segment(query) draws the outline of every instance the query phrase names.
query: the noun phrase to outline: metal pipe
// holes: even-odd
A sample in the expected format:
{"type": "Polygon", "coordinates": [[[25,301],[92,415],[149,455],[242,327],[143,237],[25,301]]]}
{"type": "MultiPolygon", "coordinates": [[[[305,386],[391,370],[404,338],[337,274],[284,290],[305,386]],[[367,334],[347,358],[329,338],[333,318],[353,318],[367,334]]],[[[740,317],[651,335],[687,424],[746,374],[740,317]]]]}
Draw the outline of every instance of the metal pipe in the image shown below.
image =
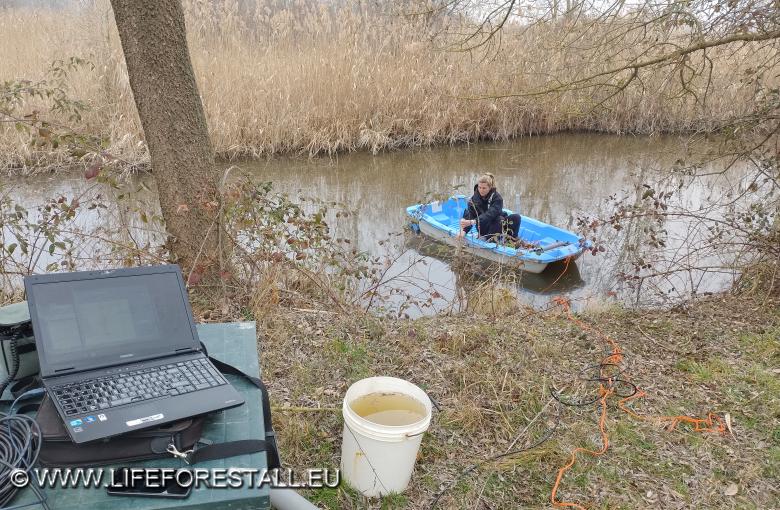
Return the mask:
{"type": "Polygon", "coordinates": [[[278,488],[272,487],[270,490],[270,499],[272,507],[278,510],[319,510],[318,508],[298,493],[291,489],[285,488],[278,488]]]}

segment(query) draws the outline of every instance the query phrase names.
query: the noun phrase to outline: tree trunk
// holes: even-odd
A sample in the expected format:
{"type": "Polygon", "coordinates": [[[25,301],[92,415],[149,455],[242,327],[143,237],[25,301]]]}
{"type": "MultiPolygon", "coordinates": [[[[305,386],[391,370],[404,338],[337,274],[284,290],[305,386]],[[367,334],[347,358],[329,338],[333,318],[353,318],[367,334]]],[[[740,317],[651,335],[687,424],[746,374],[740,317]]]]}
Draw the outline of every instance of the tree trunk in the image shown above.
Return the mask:
{"type": "Polygon", "coordinates": [[[197,87],[187,45],[184,15],[181,0],[111,0],[125,58],[131,87],[150,154],[152,170],[157,186],[162,213],[168,235],[167,246],[175,262],[180,264],[190,284],[215,284],[224,260],[220,245],[221,227],[220,217],[219,175],[214,166],[214,157],[202,104],[197,87]]]}

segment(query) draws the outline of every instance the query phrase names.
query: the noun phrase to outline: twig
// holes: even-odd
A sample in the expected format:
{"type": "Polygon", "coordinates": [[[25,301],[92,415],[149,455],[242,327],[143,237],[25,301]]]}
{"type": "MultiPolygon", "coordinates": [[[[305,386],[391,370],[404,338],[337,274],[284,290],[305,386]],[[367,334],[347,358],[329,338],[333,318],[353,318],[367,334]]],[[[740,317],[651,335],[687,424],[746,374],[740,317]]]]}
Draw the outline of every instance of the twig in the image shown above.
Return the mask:
{"type": "Polygon", "coordinates": [[[552,397],[547,402],[537,414],[516,437],[512,442],[507,449],[505,453],[507,453],[512,450],[512,449],[521,436],[525,434],[533,423],[535,423],[537,419],[541,416],[546,409],[554,400],[552,397]]]}
{"type": "Polygon", "coordinates": [[[734,34],[719,39],[703,41],[654,58],[639,62],[635,62],[616,67],[556,86],[525,93],[509,93],[468,97],[460,97],[460,99],[473,100],[495,99],[517,97],[528,97],[545,95],[557,92],[566,92],[605,76],[613,76],[623,71],[630,70],[637,71],[644,68],[660,64],[668,65],[674,60],[708,48],[721,46],[737,42],[753,42],[771,40],[780,38],[780,30],[764,33],[742,33],[734,34]]]}
{"type": "Polygon", "coordinates": [[[326,310],[309,309],[301,308],[291,308],[291,310],[304,313],[313,313],[332,314],[334,315],[338,313],[332,311],[326,310]]]}
{"type": "Polygon", "coordinates": [[[288,407],[284,406],[280,407],[272,406],[273,411],[287,412],[285,411],[296,412],[336,412],[341,411],[341,407],[288,407]]]}
{"type": "Polygon", "coordinates": [[[637,324],[635,324],[636,328],[646,339],[650,340],[653,344],[662,349],[668,352],[677,352],[664,345],[659,341],[655,339],[648,334],[637,324]]]}

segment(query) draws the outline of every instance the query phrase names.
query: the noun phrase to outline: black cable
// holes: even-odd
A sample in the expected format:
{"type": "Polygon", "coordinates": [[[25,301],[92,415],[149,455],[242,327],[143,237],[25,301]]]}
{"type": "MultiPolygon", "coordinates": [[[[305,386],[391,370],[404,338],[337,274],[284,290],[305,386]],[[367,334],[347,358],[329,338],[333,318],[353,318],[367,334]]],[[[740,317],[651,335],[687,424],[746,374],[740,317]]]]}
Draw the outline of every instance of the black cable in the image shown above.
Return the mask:
{"type": "MultiPolygon", "coordinates": [[[[637,386],[629,381],[620,377],[625,373],[625,369],[620,365],[609,360],[613,357],[612,353],[597,364],[591,365],[581,370],[578,374],[577,379],[588,382],[595,382],[609,390],[612,389],[616,396],[623,398],[628,398],[634,395],[638,392],[637,386]],[[621,393],[617,388],[622,385],[630,387],[630,393],[621,393]],[[582,376],[588,372],[597,370],[598,376],[584,377],[582,376]],[[604,373],[611,371],[615,373],[604,373]]],[[[582,400],[567,400],[562,398],[561,393],[555,391],[551,388],[551,395],[555,400],[564,405],[578,407],[583,407],[597,402],[602,396],[597,392],[593,398],[582,400]]],[[[621,358],[625,358],[625,354],[621,353],[621,358]]]]}
{"type": "MultiPolygon", "coordinates": [[[[598,382],[602,386],[612,390],[616,396],[623,398],[631,397],[638,392],[637,386],[629,381],[619,378],[626,371],[622,366],[611,361],[613,354],[611,354],[598,363],[587,367],[579,371],[575,378],[587,382],[598,382]],[[630,393],[621,393],[616,389],[620,385],[627,385],[630,389],[630,393]],[[598,376],[583,377],[586,373],[597,370],[598,376]],[[604,374],[612,370],[613,374],[604,374]]],[[[437,493],[429,509],[434,510],[442,496],[449,490],[464,476],[484,465],[502,458],[533,449],[539,446],[550,439],[557,430],[561,421],[561,407],[556,407],[557,411],[554,425],[537,441],[529,446],[513,450],[490,457],[468,467],[462,471],[446,486],[437,493]]],[[[598,391],[595,397],[581,400],[567,400],[562,398],[560,392],[550,388],[551,397],[560,404],[575,407],[584,407],[599,401],[601,395],[598,391]]],[[[621,353],[621,359],[626,357],[621,353]]]]}
{"type": "Polygon", "coordinates": [[[559,407],[555,407],[558,410],[553,427],[549,428],[545,434],[538,440],[530,446],[515,449],[490,457],[468,467],[462,471],[445,487],[440,490],[436,495],[430,506],[431,510],[435,509],[442,496],[448,491],[462,478],[485,464],[493,462],[502,458],[514,455],[522,452],[531,450],[541,445],[549,440],[557,430],[561,420],[561,412],[559,407]]]}
{"type": "Polygon", "coordinates": [[[18,508],[8,506],[19,490],[12,482],[12,474],[19,470],[24,471],[29,481],[29,487],[38,495],[38,502],[20,505],[18,507],[41,504],[45,510],[49,508],[42,494],[36,484],[35,475],[32,469],[37,462],[41,447],[41,433],[39,425],[32,417],[21,414],[10,414],[0,413],[0,508],[18,508]]]}
{"type": "MultiPolygon", "coordinates": [[[[5,379],[0,384],[0,397],[4,393],[9,384],[15,379],[19,369],[20,362],[17,348],[18,338],[18,333],[11,331],[7,338],[0,338],[0,341],[9,341],[9,346],[11,361],[11,367],[5,379]]],[[[0,348],[2,348],[1,344],[0,348]]]]}

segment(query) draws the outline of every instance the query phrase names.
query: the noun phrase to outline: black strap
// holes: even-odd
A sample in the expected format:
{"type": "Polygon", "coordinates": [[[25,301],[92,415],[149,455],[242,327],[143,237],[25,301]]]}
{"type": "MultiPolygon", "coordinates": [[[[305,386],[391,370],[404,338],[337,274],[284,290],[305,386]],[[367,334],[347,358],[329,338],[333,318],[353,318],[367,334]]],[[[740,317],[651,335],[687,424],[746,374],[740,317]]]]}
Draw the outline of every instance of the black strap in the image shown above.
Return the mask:
{"type": "Polygon", "coordinates": [[[265,440],[267,444],[267,461],[269,469],[281,468],[281,462],[275,432],[272,426],[270,400],[269,395],[266,387],[260,378],[249,375],[236,367],[208,355],[208,351],[203,342],[200,342],[201,348],[218,370],[224,374],[229,374],[238,376],[248,381],[255,386],[261,391],[261,400],[263,413],[265,434],[265,440]]]}
{"type": "Polygon", "coordinates": [[[20,396],[28,391],[44,387],[43,386],[40,378],[37,374],[33,375],[27,376],[11,382],[9,391],[12,397],[8,398],[0,398],[0,403],[12,403],[20,396]]]}
{"type": "Polygon", "coordinates": [[[248,381],[262,391],[265,391],[265,386],[261,379],[247,374],[236,367],[215,358],[209,356],[209,360],[213,363],[218,370],[224,374],[229,374],[239,376],[248,381]]]}
{"type": "MultiPolygon", "coordinates": [[[[187,458],[189,464],[239,455],[255,453],[265,450],[267,454],[267,463],[269,469],[281,468],[281,464],[276,437],[272,424],[270,402],[268,392],[266,387],[260,378],[252,376],[229,364],[209,356],[210,360],[220,372],[238,376],[248,381],[261,391],[265,433],[265,440],[243,440],[214,444],[195,449],[187,458]]],[[[11,402],[17,397],[30,390],[43,387],[39,376],[24,377],[15,382],[11,388],[12,400],[1,400],[11,402]]],[[[35,411],[40,404],[26,404],[20,411],[29,412],[35,411]]],[[[204,353],[208,354],[205,345],[201,342],[204,353]]]]}
{"type": "Polygon", "coordinates": [[[261,397],[263,412],[265,435],[265,441],[267,444],[267,461],[269,469],[281,468],[281,462],[278,447],[276,440],[276,435],[272,425],[271,414],[270,401],[267,389],[261,379],[247,374],[232,365],[226,363],[209,356],[209,359],[221,373],[236,375],[245,379],[258,388],[261,392],[261,397]]]}
{"type": "Polygon", "coordinates": [[[11,392],[13,397],[16,398],[31,390],[41,388],[43,387],[42,382],[38,374],[23,377],[13,382],[11,386],[11,392]]]}
{"type": "Polygon", "coordinates": [[[266,441],[260,440],[238,440],[229,442],[213,444],[194,449],[194,451],[187,456],[187,460],[188,464],[194,464],[206,461],[265,451],[267,446],[266,441]]]}

